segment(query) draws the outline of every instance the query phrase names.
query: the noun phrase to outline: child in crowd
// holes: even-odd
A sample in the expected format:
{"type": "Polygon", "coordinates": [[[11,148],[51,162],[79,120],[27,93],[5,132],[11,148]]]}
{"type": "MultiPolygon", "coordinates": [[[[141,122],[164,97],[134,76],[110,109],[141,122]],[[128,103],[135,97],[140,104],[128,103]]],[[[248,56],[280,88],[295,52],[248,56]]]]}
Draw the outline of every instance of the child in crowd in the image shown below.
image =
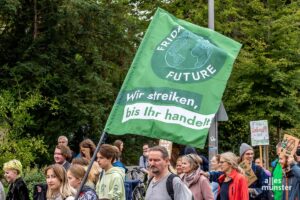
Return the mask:
{"type": "Polygon", "coordinates": [[[6,200],[29,200],[29,194],[28,189],[26,185],[21,176],[22,176],[22,165],[20,161],[15,159],[5,163],[3,168],[4,172],[4,176],[7,181],[10,185],[9,186],[9,190],[7,194],[6,200]]]}
{"type": "MultiPolygon", "coordinates": [[[[68,170],[67,175],[70,186],[78,191],[80,187],[82,180],[84,177],[86,171],[85,171],[84,167],[78,164],[72,164],[70,168],[68,170]]],[[[80,193],[78,200],[98,200],[98,198],[94,189],[85,184],[81,190],[80,193]]]]}

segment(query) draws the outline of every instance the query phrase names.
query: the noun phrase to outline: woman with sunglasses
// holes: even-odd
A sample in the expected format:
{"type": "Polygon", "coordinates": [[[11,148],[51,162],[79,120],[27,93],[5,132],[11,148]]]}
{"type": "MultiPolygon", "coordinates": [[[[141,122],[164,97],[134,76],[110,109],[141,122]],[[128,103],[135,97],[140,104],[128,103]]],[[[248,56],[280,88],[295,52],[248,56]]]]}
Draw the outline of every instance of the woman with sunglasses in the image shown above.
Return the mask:
{"type": "Polygon", "coordinates": [[[203,175],[202,174],[201,165],[202,161],[200,157],[198,155],[194,154],[187,154],[182,157],[182,160],[181,167],[184,174],[182,177],[183,182],[186,184],[193,194],[194,198],[194,200],[204,200],[202,199],[208,200],[212,200],[214,199],[212,191],[210,185],[209,180],[203,175]]]}
{"type": "Polygon", "coordinates": [[[218,198],[216,199],[225,200],[248,200],[249,198],[248,187],[247,178],[242,174],[240,169],[238,166],[238,159],[236,155],[231,152],[225,152],[227,153],[222,153],[220,156],[220,163],[219,161],[221,172],[222,170],[223,174],[213,181],[218,181],[219,185],[218,192],[218,198]]]}

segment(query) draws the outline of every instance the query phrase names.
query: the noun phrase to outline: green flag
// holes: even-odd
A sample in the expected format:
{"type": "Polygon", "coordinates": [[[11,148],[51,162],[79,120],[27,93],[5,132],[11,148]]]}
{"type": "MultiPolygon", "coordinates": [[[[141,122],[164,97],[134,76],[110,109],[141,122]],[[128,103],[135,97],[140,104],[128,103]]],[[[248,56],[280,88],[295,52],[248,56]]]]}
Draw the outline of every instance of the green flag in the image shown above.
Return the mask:
{"type": "Polygon", "coordinates": [[[219,107],[226,84],[231,72],[234,61],[242,45],[212,30],[198,26],[176,18],[167,12],[159,8],[156,13],[151,22],[135,57],[117,98],[105,127],[105,131],[111,134],[119,135],[128,134],[133,134],[168,140],[178,143],[203,148],[206,140],[207,134],[213,118],[219,107]]]}

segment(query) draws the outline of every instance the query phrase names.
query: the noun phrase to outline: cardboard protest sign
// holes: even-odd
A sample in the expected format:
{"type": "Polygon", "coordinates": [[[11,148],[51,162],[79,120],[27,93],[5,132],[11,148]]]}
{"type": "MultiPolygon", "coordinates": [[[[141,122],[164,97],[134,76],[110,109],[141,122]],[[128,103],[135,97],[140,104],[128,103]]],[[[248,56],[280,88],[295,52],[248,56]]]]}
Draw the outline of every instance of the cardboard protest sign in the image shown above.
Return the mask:
{"type": "Polygon", "coordinates": [[[285,134],[281,144],[282,150],[281,149],[281,154],[288,155],[286,156],[294,155],[296,153],[299,142],[299,139],[293,136],[286,134],[285,134]]]}
{"type": "Polygon", "coordinates": [[[173,143],[167,140],[161,140],[163,139],[159,140],[159,146],[162,146],[166,148],[168,152],[169,156],[169,158],[171,158],[172,150],[172,145],[173,143]]]}
{"type": "Polygon", "coordinates": [[[247,162],[244,161],[239,164],[239,166],[243,169],[248,182],[248,186],[249,186],[257,180],[257,178],[251,167],[247,162]]]}

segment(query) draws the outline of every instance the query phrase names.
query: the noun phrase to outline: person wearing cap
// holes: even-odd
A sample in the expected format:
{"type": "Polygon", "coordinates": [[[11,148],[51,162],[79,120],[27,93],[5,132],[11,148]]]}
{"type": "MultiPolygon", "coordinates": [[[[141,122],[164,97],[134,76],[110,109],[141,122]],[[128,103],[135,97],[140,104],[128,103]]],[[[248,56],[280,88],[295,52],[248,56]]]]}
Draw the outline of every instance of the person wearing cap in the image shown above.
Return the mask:
{"type": "Polygon", "coordinates": [[[249,199],[252,200],[261,200],[268,199],[268,191],[267,191],[262,188],[268,188],[268,180],[267,176],[262,168],[254,163],[253,160],[254,156],[254,152],[253,147],[245,143],[242,143],[239,150],[241,162],[244,161],[251,166],[251,167],[257,178],[257,180],[251,184],[248,188],[249,188],[249,199]]]}
{"type": "Polygon", "coordinates": [[[4,171],[4,176],[7,181],[10,185],[9,184],[9,189],[7,195],[6,200],[29,200],[29,194],[28,189],[26,184],[23,180],[21,176],[22,174],[22,165],[20,161],[15,159],[4,163],[3,169],[4,171]]]}

